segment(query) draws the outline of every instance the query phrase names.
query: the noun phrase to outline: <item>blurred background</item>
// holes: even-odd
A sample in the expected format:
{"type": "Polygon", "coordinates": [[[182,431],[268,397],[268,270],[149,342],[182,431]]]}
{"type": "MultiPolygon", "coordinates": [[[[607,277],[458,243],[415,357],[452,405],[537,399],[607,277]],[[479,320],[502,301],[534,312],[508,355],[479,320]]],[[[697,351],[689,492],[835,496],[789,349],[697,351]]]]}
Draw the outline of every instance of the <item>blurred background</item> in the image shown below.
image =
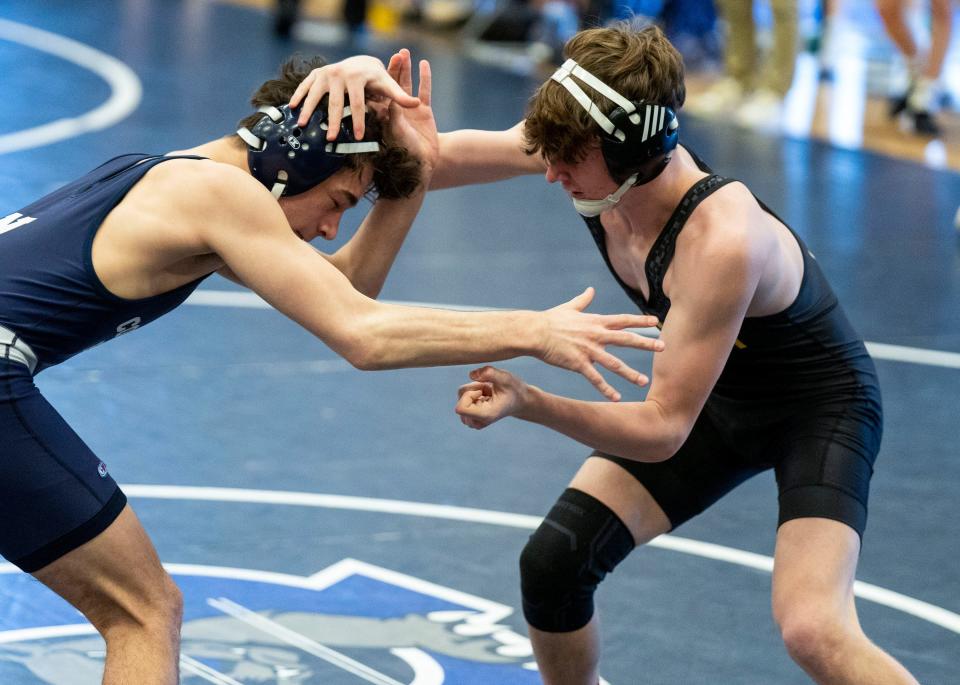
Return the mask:
{"type": "Polygon", "coordinates": [[[472,59],[514,71],[544,73],[561,62],[562,43],[579,29],[627,17],[659,23],[685,58],[688,74],[688,114],[737,122],[744,127],[824,139],[842,147],[865,148],[920,161],[935,166],[958,168],[958,129],[955,112],[960,83],[956,46],[956,5],[950,0],[581,0],[278,0],[235,0],[273,11],[276,35],[323,43],[350,39],[362,42],[423,32],[438,41],[448,41],[472,59]]]}

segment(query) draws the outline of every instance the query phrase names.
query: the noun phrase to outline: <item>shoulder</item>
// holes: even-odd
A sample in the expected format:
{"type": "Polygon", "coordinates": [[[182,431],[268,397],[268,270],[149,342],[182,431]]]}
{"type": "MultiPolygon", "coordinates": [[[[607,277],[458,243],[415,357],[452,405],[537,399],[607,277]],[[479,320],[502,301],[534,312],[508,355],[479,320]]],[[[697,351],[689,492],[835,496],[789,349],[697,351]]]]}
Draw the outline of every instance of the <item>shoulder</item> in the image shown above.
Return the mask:
{"type": "Polygon", "coordinates": [[[749,245],[755,219],[756,202],[749,190],[740,181],[734,181],[723,186],[702,201],[693,211],[678,238],[678,243],[683,243],[687,250],[728,251],[732,249],[744,249],[749,245]]]}
{"type": "Polygon", "coordinates": [[[695,209],[683,230],[678,237],[675,261],[681,268],[706,277],[724,277],[736,280],[759,272],[768,257],[770,238],[766,233],[760,207],[747,187],[740,182],[732,182],[716,191],[695,209]]]}
{"type": "Polygon", "coordinates": [[[253,202],[272,200],[272,196],[261,184],[248,173],[232,165],[208,159],[198,159],[174,158],[159,164],[149,172],[150,181],[158,192],[167,192],[186,201],[197,202],[217,202],[229,200],[242,202],[246,199],[253,202]]]}
{"type": "Polygon", "coordinates": [[[278,203],[268,190],[248,173],[232,165],[211,160],[172,159],[157,165],[149,174],[150,194],[176,211],[180,221],[207,230],[222,226],[230,226],[231,230],[240,230],[245,226],[261,225],[265,217],[275,217],[280,211],[278,203]]]}

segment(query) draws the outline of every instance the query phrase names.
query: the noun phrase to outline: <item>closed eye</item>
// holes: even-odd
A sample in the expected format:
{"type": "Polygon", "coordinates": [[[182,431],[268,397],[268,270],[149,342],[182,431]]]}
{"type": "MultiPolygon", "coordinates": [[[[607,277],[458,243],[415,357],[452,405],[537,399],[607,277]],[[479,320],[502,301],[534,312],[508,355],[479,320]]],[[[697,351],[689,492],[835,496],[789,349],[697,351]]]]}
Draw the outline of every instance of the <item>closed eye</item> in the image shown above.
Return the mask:
{"type": "Polygon", "coordinates": [[[344,211],[355,206],[360,199],[351,193],[343,190],[335,200],[338,210],[342,209],[344,211]]]}

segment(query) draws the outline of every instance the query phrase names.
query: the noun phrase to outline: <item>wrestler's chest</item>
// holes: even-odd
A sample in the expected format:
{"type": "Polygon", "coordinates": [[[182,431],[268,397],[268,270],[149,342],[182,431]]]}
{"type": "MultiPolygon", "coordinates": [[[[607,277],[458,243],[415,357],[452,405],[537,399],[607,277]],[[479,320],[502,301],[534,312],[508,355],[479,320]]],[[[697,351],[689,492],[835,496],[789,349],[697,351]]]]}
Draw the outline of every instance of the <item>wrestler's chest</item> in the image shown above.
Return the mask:
{"type": "MultiPolygon", "coordinates": [[[[619,278],[632,289],[641,293],[646,300],[650,298],[650,284],[646,270],[646,263],[653,245],[653,241],[647,241],[631,236],[618,236],[608,233],[606,243],[610,263],[619,278]]],[[[652,265],[652,277],[662,279],[661,287],[664,293],[668,295],[671,278],[671,270],[668,263],[664,272],[652,265]]]]}

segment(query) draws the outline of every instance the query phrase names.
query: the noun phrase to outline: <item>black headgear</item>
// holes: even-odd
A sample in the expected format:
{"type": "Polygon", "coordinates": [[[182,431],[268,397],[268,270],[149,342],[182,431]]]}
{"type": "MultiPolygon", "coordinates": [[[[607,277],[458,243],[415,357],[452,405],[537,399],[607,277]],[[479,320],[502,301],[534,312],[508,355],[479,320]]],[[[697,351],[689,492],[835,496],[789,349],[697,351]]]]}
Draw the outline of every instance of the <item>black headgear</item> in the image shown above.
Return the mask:
{"type": "Polygon", "coordinates": [[[332,143],[325,140],[328,128],[326,110],[322,108],[314,112],[305,127],[297,124],[299,110],[283,105],[279,107],[267,106],[259,109],[266,115],[250,129],[240,128],[236,133],[249,145],[248,162],[252,175],[267,187],[275,197],[295,195],[306,191],[320,183],[344,166],[347,154],[374,152],[379,151],[379,143],[375,141],[358,142],[353,134],[352,127],[347,124],[351,117],[350,108],[345,106],[337,138],[332,143]]]}
{"type": "Polygon", "coordinates": [[[636,174],[635,186],[646,183],[657,177],[667,165],[679,140],[679,126],[676,114],[671,108],[663,105],[629,100],[597,78],[572,59],[568,59],[551,77],[568,91],[590,115],[604,131],[600,134],[602,151],[609,173],[618,182],[636,174]],[[606,116],[576,82],[574,76],[619,106],[606,116]]]}

